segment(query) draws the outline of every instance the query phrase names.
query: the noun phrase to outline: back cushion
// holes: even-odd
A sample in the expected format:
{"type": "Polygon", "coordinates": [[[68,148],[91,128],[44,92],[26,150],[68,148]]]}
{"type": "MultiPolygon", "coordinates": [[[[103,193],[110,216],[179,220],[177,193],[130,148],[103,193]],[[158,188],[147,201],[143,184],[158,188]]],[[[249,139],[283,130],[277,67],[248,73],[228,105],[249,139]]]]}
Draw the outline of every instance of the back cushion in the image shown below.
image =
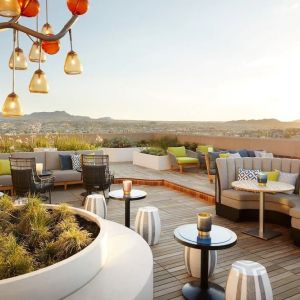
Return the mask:
{"type": "Polygon", "coordinates": [[[76,153],[73,151],[53,151],[49,152],[45,152],[46,162],[46,168],[44,169],[51,170],[60,170],[60,165],[59,154],[65,155],[69,154],[70,155],[76,153]]]}
{"type": "Polygon", "coordinates": [[[77,149],[76,154],[88,154],[86,155],[90,154],[99,155],[103,155],[103,150],[78,150],[77,149]]]}
{"type": "Polygon", "coordinates": [[[72,164],[71,155],[69,154],[59,154],[60,168],[62,170],[72,170],[72,164]]]}
{"type": "Polygon", "coordinates": [[[36,163],[43,163],[44,167],[46,162],[45,156],[45,152],[16,152],[11,154],[11,156],[14,158],[35,158],[36,163]]]}
{"type": "Polygon", "coordinates": [[[0,153],[0,159],[7,159],[12,155],[10,153],[0,153]]]}

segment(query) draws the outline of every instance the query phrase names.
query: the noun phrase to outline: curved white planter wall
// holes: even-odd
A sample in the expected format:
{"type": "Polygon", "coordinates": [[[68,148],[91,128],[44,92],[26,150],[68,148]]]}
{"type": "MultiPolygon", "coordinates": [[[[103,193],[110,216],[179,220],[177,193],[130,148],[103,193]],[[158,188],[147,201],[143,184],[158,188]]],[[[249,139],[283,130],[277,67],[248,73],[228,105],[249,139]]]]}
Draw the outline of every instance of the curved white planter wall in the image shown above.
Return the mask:
{"type": "MultiPolygon", "coordinates": [[[[11,278],[0,280],[0,298],[7,300],[18,300],[22,299],[39,300],[56,300],[64,298],[85,285],[101,270],[105,263],[107,256],[107,235],[104,221],[96,215],[81,209],[71,208],[75,213],[97,224],[101,227],[100,233],[92,243],[84,249],[76,254],[62,261],[42,269],[29,273],[11,278]]],[[[47,208],[55,208],[57,205],[46,205],[47,208]]]]}
{"type": "Polygon", "coordinates": [[[168,155],[162,156],[158,156],[141,153],[135,152],[133,155],[133,164],[152,169],[157,170],[167,170],[171,169],[171,166],[168,155]]]}
{"type": "Polygon", "coordinates": [[[101,148],[101,149],[105,155],[109,155],[109,161],[112,162],[128,162],[133,161],[133,154],[137,152],[140,152],[140,148],[134,147],[132,148],[101,148]]]}

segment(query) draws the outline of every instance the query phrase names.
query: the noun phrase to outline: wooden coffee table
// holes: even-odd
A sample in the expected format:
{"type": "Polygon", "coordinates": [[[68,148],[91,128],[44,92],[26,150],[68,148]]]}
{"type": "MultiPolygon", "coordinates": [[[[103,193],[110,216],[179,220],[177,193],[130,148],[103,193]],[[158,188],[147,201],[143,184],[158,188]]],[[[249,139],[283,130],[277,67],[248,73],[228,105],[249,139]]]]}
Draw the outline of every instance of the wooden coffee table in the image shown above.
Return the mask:
{"type": "Polygon", "coordinates": [[[292,191],[296,188],[292,185],[285,183],[273,181],[268,181],[266,186],[261,186],[254,180],[245,180],[241,181],[235,181],[231,183],[232,187],[237,190],[259,193],[259,228],[253,228],[243,232],[252,236],[267,240],[271,239],[282,234],[279,232],[275,231],[265,228],[264,220],[265,200],[265,193],[275,193],[292,191]]]}

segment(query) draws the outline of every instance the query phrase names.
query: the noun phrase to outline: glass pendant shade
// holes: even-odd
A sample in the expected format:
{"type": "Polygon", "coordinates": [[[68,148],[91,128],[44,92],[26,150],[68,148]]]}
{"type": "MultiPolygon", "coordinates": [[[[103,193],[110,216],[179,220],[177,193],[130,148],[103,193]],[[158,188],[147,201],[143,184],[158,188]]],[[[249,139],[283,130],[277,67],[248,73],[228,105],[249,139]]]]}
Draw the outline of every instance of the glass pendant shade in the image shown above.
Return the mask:
{"type": "Polygon", "coordinates": [[[38,15],[40,10],[40,5],[38,0],[18,0],[21,8],[21,15],[27,17],[34,17],[38,15]]]}
{"type": "MultiPolygon", "coordinates": [[[[24,54],[23,50],[20,48],[15,48],[15,69],[18,70],[26,70],[28,67],[26,56],[24,54]]],[[[14,53],[12,53],[12,54],[9,61],[9,65],[10,69],[13,69],[13,67],[14,53]]]]}
{"type": "Polygon", "coordinates": [[[32,77],[29,87],[30,92],[33,93],[48,93],[49,89],[48,83],[47,80],[46,75],[41,69],[37,69],[39,70],[35,71],[32,77]]]}
{"type": "Polygon", "coordinates": [[[18,94],[17,96],[14,92],[10,94],[9,94],[6,99],[4,103],[2,108],[2,112],[3,116],[8,117],[14,117],[23,116],[23,112],[19,99],[18,94]]]}
{"type": "MultiPolygon", "coordinates": [[[[29,54],[29,58],[31,62],[39,62],[40,54],[40,49],[39,42],[35,41],[32,46],[29,54]]],[[[42,49],[41,50],[41,63],[44,63],[46,60],[46,55],[42,49]]]]}
{"type": "Polygon", "coordinates": [[[0,3],[0,16],[9,17],[14,17],[20,15],[21,11],[21,9],[18,0],[1,0],[0,3]]]}
{"type": "Polygon", "coordinates": [[[72,51],[70,51],[67,55],[65,62],[64,69],[65,73],[69,75],[77,75],[82,73],[82,65],[80,61],[79,57],[76,52],[72,51]]]}
{"type": "MultiPolygon", "coordinates": [[[[58,40],[56,41],[43,41],[42,44],[42,48],[47,54],[52,55],[57,54],[60,49],[60,41],[58,40]]],[[[50,34],[48,35],[52,35],[54,34],[50,34]]]]}
{"type": "Polygon", "coordinates": [[[45,23],[42,28],[42,33],[46,35],[50,35],[54,33],[52,26],[48,23],[45,23]]]}
{"type": "Polygon", "coordinates": [[[87,0],[68,0],[67,3],[67,5],[70,11],[75,15],[81,15],[86,13],[89,7],[89,1],[87,0]]]}

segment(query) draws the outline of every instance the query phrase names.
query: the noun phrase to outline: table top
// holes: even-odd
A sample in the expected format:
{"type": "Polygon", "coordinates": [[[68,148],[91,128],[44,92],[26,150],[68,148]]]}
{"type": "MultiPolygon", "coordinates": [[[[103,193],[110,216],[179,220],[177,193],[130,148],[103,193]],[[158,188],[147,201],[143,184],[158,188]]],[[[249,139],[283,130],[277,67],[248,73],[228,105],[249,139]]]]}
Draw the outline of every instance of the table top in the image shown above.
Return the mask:
{"type": "Polygon", "coordinates": [[[174,236],[177,241],[182,244],[189,247],[200,249],[217,250],[229,248],[235,245],[237,241],[237,237],[234,232],[222,226],[212,225],[212,229],[209,237],[199,237],[198,234],[197,224],[188,224],[177,227],[174,232],[174,236]]]}
{"type": "Polygon", "coordinates": [[[36,174],[40,177],[45,177],[53,175],[53,172],[48,170],[44,170],[41,174],[36,174]]]}
{"type": "Polygon", "coordinates": [[[266,185],[267,186],[260,186],[257,182],[256,180],[243,180],[241,181],[235,181],[231,183],[232,187],[238,190],[248,191],[253,192],[265,192],[276,193],[283,192],[294,191],[295,187],[293,185],[281,182],[275,181],[268,181],[266,185]]]}
{"type": "MultiPolygon", "coordinates": [[[[131,201],[138,200],[144,199],[147,195],[147,194],[145,191],[133,189],[128,197],[131,201]]],[[[124,194],[123,189],[119,189],[119,190],[110,191],[109,193],[109,197],[116,200],[124,200],[124,194]]]]}

